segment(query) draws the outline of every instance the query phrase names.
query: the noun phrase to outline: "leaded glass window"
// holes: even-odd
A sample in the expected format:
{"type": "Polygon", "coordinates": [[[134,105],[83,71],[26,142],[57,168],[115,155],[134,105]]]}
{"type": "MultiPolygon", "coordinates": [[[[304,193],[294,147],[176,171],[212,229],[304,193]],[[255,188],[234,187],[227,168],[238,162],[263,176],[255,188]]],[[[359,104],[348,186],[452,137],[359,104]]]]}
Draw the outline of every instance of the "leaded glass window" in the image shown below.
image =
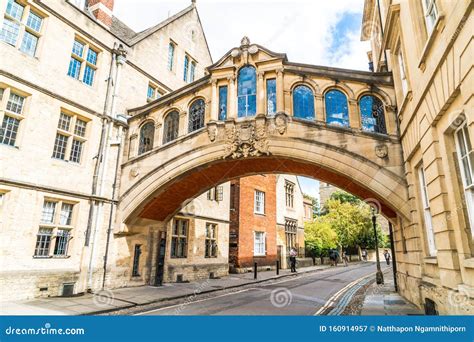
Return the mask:
{"type": "Polygon", "coordinates": [[[257,90],[256,83],[256,72],[254,67],[250,66],[245,66],[239,70],[238,77],[238,117],[242,117],[253,116],[256,114],[256,94],[257,90]]]}
{"type": "Polygon", "coordinates": [[[50,224],[54,223],[55,213],[55,211],[57,203],[55,202],[49,201],[45,201],[43,204],[42,217],[40,222],[50,224]]]}
{"type": "Polygon", "coordinates": [[[205,115],[205,103],[203,99],[199,99],[195,101],[194,101],[190,108],[189,113],[189,118],[188,131],[191,132],[195,131],[203,127],[204,127],[205,115]]]}
{"type": "Polygon", "coordinates": [[[64,226],[68,226],[71,225],[72,219],[73,208],[73,204],[67,203],[62,203],[60,217],[60,225],[64,226]]]}
{"type": "Polygon", "coordinates": [[[26,31],[25,31],[20,49],[22,51],[31,56],[34,56],[35,54],[38,41],[38,37],[26,31]]]}
{"type": "Polygon", "coordinates": [[[55,244],[54,253],[55,256],[67,256],[68,244],[70,237],[70,230],[68,229],[58,229],[57,232],[55,240],[56,240],[55,244]]]}
{"type": "Polygon", "coordinates": [[[80,163],[81,159],[82,152],[83,146],[83,142],[79,140],[73,139],[72,142],[71,151],[69,160],[72,162],[76,163],[80,163]]]}
{"type": "Polygon", "coordinates": [[[61,112],[60,117],[58,124],[58,128],[62,130],[67,131],[70,129],[70,125],[72,117],[61,112]]]}
{"type": "Polygon", "coordinates": [[[171,251],[171,258],[186,258],[187,254],[187,247],[188,225],[189,224],[188,220],[176,219],[175,218],[174,223],[172,230],[171,251]]]}
{"type": "Polygon", "coordinates": [[[195,78],[196,64],[194,61],[192,61],[190,67],[190,82],[194,82],[195,78]]]}
{"type": "Polygon", "coordinates": [[[368,131],[386,134],[386,127],[385,122],[384,107],[382,102],[377,97],[370,95],[365,95],[360,99],[359,104],[361,117],[362,129],[368,131]]]}
{"type": "Polygon", "coordinates": [[[79,79],[81,64],[81,62],[75,58],[73,57],[71,57],[67,75],[76,79],[79,79]]]}
{"type": "Polygon", "coordinates": [[[19,23],[14,21],[7,18],[4,18],[3,25],[2,29],[0,33],[0,39],[9,44],[15,46],[18,38],[20,28],[20,24],[19,23]]]}
{"type": "Polygon", "coordinates": [[[186,83],[188,80],[188,76],[189,62],[189,58],[190,57],[186,56],[184,58],[184,70],[183,79],[186,83]]]}
{"type": "Polygon", "coordinates": [[[21,121],[17,119],[9,116],[8,115],[4,115],[2,126],[0,130],[0,143],[6,145],[15,146],[16,139],[18,132],[20,122],[21,121]]]}
{"type": "Polygon", "coordinates": [[[168,70],[172,71],[173,70],[174,62],[174,54],[175,48],[174,44],[170,42],[169,44],[168,53],[168,70]]]}
{"type": "Polygon", "coordinates": [[[325,96],[326,118],[326,122],[333,125],[337,125],[343,127],[348,127],[349,125],[348,103],[345,94],[338,90],[334,89],[327,92],[325,96]]]}
{"type": "Polygon", "coordinates": [[[149,151],[153,148],[153,144],[154,138],[155,127],[153,122],[149,122],[142,126],[140,130],[139,155],[149,151]]]}
{"type": "Polygon", "coordinates": [[[227,118],[227,99],[228,93],[227,86],[220,86],[219,89],[219,120],[226,120],[227,118]]]}
{"type": "Polygon", "coordinates": [[[267,112],[270,116],[276,113],[276,79],[269,79],[266,81],[267,99],[267,112]]]}
{"type": "Polygon", "coordinates": [[[33,12],[30,11],[27,21],[26,25],[33,30],[37,32],[40,32],[41,27],[43,19],[39,16],[33,12]]]}
{"type": "Polygon", "coordinates": [[[37,235],[37,239],[35,249],[35,256],[49,256],[49,252],[50,248],[52,233],[52,229],[48,228],[40,228],[38,233],[37,235]]]}
{"type": "Polygon", "coordinates": [[[6,110],[16,114],[22,114],[22,113],[25,97],[16,94],[12,92],[11,91],[9,99],[7,103],[6,110]]]}
{"type": "Polygon", "coordinates": [[[64,160],[65,158],[67,145],[68,137],[62,134],[58,133],[57,133],[54,146],[53,153],[52,157],[55,158],[64,160]]]}
{"type": "Polygon", "coordinates": [[[174,140],[178,138],[179,128],[179,114],[177,111],[173,111],[166,116],[164,122],[163,143],[164,144],[165,144],[174,140]]]}
{"type": "Polygon", "coordinates": [[[205,257],[208,258],[212,258],[217,257],[217,224],[211,223],[206,223],[206,229],[205,250],[205,257]]]}
{"type": "Polygon", "coordinates": [[[308,86],[300,85],[294,88],[293,95],[293,116],[297,118],[305,119],[310,120],[314,120],[315,116],[314,103],[314,95],[312,90],[308,86]]]}

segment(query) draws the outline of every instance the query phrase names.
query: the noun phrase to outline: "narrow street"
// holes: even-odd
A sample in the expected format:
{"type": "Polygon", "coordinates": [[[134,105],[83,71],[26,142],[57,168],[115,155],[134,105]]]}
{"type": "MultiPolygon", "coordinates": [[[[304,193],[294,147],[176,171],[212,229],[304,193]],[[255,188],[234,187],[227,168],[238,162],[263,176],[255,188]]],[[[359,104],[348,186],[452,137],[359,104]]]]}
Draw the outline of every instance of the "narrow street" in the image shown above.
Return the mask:
{"type": "MultiPolygon", "coordinates": [[[[314,273],[303,275],[297,277],[259,285],[233,292],[221,292],[210,298],[191,298],[183,303],[149,310],[137,315],[313,315],[326,304],[331,297],[354,281],[374,273],[376,269],[375,263],[367,263],[365,264],[357,264],[346,267],[341,266],[314,273]]],[[[383,265],[383,270],[387,267],[383,265]]]]}

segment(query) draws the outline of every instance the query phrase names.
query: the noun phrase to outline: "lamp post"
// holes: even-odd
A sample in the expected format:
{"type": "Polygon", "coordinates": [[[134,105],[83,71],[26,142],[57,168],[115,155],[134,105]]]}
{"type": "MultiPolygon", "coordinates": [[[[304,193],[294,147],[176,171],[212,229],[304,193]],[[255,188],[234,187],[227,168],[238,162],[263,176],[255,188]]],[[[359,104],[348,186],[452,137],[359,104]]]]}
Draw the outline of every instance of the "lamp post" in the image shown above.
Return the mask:
{"type": "Polygon", "coordinates": [[[372,208],[372,220],[374,232],[375,239],[375,243],[376,263],[377,268],[376,277],[376,283],[379,284],[383,284],[384,282],[383,274],[381,270],[379,254],[378,243],[378,238],[376,226],[376,217],[375,210],[376,209],[372,208]]]}

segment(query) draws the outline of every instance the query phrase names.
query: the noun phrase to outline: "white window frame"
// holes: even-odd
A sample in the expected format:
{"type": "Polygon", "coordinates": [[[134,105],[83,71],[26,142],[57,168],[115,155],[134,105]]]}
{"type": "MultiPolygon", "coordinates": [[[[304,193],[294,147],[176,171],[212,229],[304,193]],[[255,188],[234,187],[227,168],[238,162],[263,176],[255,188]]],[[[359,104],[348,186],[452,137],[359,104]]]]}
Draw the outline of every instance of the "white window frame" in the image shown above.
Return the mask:
{"type": "Polygon", "coordinates": [[[401,44],[402,43],[399,43],[396,55],[397,55],[398,66],[399,70],[400,82],[401,82],[402,92],[404,96],[407,94],[408,90],[408,82],[406,70],[406,66],[404,56],[405,56],[402,50],[403,50],[401,44]]]}
{"type": "Polygon", "coordinates": [[[77,208],[77,202],[63,200],[51,198],[44,198],[41,208],[41,216],[39,224],[38,232],[43,229],[47,229],[51,230],[51,234],[48,255],[36,255],[36,247],[37,239],[35,239],[35,246],[33,256],[35,258],[68,258],[70,255],[70,248],[71,250],[70,240],[73,238],[72,233],[75,223],[77,208]],[[65,253],[55,255],[55,248],[59,234],[63,231],[68,232],[68,240],[65,247],[65,253]],[[54,208],[52,220],[51,222],[45,222],[42,220],[45,203],[54,203],[54,208]],[[63,211],[63,205],[72,205],[70,224],[68,225],[61,224],[61,215],[63,211]]]}
{"type": "Polygon", "coordinates": [[[421,0],[423,9],[423,13],[425,21],[426,28],[428,36],[430,35],[434,28],[439,15],[438,10],[436,4],[436,0],[421,0]]]}
{"type": "Polygon", "coordinates": [[[0,143],[0,146],[5,146],[14,147],[18,148],[20,139],[21,138],[22,122],[26,117],[26,113],[28,109],[29,95],[8,86],[3,89],[2,97],[0,99],[0,130],[2,126],[5,116],[18,120],[19,122],[15,140],[14,145],[0,143]],[[15,112],[7,109],[7,105],[10,100],[12,94],[19,96],[23,98],[22,108],[20,113],[15,112]]]}
{"type": "Polygon", "coordinates": [[[430,210],[429,198],[427,189],[425,172],[422,164],[418,169],[418,173],[420,185],[420,193],[422,201],[423,211],[423,221],[425,229],[428,248],[428,254],[431,256],[436,256],[437,252],[433,227],[431,211],[430,210]]]}
{"type": "Polygon", "coordinates": [[[265,192],[259,190],[255,190],[254,195],[254,213],[257,214],[264,215],[265,213],[265,192]],[[261,197],[259,196],[260,194],[261,196],[261,197]]]}
{"type": "MultiPolygon", "coordinates": [[[[469,132],[469,127],[465,119],[464,122],[456,129],[454,133],[454,137],[456,145],[456,149],[459,167],[463,185],[464,195],[465,200],[466,204],[471,231],[472,236],[474,236],[474,177],[473,173],[474,165],[473,166],[469,157],[470,153],[474,153],[473,150],[468,150],[468,144],[467,139],[470,139],[469,132]],[[465,172],[463,161],[463,158],[466,158],[468,167],[471,173],[471,184],[468,184],[467,178],[468,178],[465,172]],[[465,150],[468,153],[464,156],[461,155],[461,144],[463,145],[465,150]],[[463,141],[460,141],[458,134],[461,130],[463,133],[463,141]],[[468,136],[465,135],[467,131],[468,136]]],[[[472,141],[469,142],[472,148],[472,141]]]]}
{"type": "Polygon", "coordinates": [[[266,254],[266,232],[256,231],[254,231],[254,256],[265,256],[266,254]],[[259,238],[257,241],[257,236],[261,237],[259,238]],[[262,239],[261,241],[260,238],[262,239]]]}
{"type": "MultiPolygon", "coordinates": [[[[53,145],[53,149],[52,156],[53,159],[68,162],[81,165],[84,159],[85,150],[89,128],[90,122],[91,120],[82,116],[69,112],[70,111],[60,110],[60,115],[58,120],[57,133],[66,137],[67,139],[66,149],[64,159],[60,158],[56,158],[54,155],[55,149],[55,145],[53,145]],[[78,162],[71,160],[72,155],[73,143],[75,140],[80,142],[82,146],[80,157],[78,162]],[[59,127],[59,123],[61,119],[61,115],[65,115],[70,117],[69,129],[65,130],[59,127]],[[85,122],[85,128],[84,137],[76,133],[76,126],[79,120],[85,122]]],[[[56,135],[54,140],[56,143],[56,135]]]]}
{"type": "Polygon", "coordinates": [[[90,87],[94,87],[96,83],[98,72],[98,68],[100,59],[101,51],[98,47],[94,46],[89,43],[84,39],[76,35],[74,38],[73,43],[70,50],[70,56],[68,66],[68,70],[66,73],[67,76],[80,82],[85,85],[90,87]],[[76,78],[69,74],[69,67],[72,58],[80,62],[80,68],[78,78],[76,78]],[[93,80],[91,84],[86,83],[84,79],[85,71],[87,67],[91,68],[94,72],[93,80]],[[82,52],[82,56],[76,55],[73,51],[74,44],[76,41],[84,46],[82,52]],[[95,64],[88,61],[88,55],[90,49],[96,53],[96,57],[95,64]]]}
{"type": "Polygon", "coordinates": [[[14,45],[11,44],[1,39],[0,38],[0,42],[13,47],[19,50],[26,55],[33,57],[37,57],[39,48],[45,25],[45,21],[46,17],[43,13],[28,3],[19,1],[13,1],[23,7],[23,11],[22,15],[20,19],[15,18],[9,15],[6,11],[6,6],[5,9],[4,16],[0,27],[0,31],[2,30],[4,25],[5,19],[15,22],[19,25],[19,31],[14,45]],[[22,46],[25,36],[25,32],[29,33],[37,38],[37,41],[35,49],[34,54],[32,55],[22,50],[22,46]],[[30,13],[32,13],[42,19],[41,25],[39,31],[37,31],[29,26],[27,24],[30,13]]]}

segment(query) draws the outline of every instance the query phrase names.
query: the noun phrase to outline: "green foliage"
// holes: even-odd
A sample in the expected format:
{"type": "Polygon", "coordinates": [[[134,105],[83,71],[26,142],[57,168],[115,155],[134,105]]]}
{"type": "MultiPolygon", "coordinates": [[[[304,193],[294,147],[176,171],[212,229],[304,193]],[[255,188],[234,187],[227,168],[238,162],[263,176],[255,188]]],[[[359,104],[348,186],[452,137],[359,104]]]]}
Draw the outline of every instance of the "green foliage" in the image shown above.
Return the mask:
{"type": "Polygon", "coordinates": [[[338,239],[336,232],[332,228],[329,223],[324,221],[325,220],[321,218],[317,218],[312,222],[305,222],[305,241],[306,249],[310,251],[314,256],[323,256],[328,249],[337,247],[338,239]]]}
{"type": "MultiPolygon", "coordinates": [[[[317,217],[314,221],[305,225],[305,236],[307,249],[315,256],[321,256],[329,249],[338,246],[345,248],[358,246],[371,249],[375,247],[375,240],[370,207],[356,197],[343,191],[336,191],[325,204],[324,215],[317,217]]],[[[387,237],[382,231],[379,225],[377,225],[377,236],[380,247],[387,247],[387,237]]]]}

